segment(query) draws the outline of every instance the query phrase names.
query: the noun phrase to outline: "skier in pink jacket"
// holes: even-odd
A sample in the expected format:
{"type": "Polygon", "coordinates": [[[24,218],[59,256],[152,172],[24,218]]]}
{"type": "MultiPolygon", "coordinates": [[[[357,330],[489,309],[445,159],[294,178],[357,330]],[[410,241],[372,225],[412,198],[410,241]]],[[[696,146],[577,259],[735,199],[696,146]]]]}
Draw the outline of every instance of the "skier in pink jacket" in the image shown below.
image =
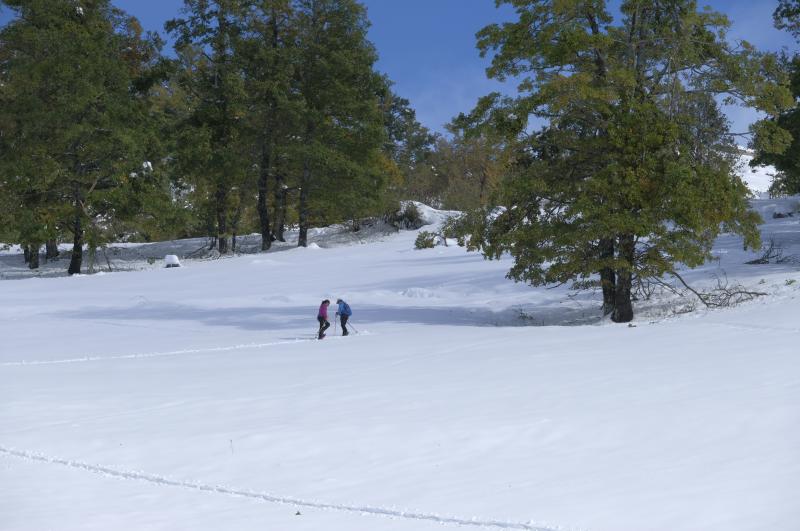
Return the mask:
{"type": "Polygon", "coordinates": [[[319,323],[318,339],[323,339],[325,336],[325,331],[330,327],[330,323],[328,320],[328,307],[330,304],[330,300],[324,299],[320,305],[317,318],[319,323]]]}

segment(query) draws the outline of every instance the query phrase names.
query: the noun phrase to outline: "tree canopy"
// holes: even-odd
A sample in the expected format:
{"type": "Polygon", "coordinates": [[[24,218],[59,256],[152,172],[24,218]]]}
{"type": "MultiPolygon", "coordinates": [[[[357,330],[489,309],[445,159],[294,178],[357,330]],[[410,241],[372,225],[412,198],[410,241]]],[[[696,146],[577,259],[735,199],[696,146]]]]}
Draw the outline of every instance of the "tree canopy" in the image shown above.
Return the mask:
{"type": "Polygon", "coordinates": [[[605,310],[615,322],[633,319],[632,288],[639,280],[671,273],[679,262],[694,267],[709,258],[712,241],[723,229],[743,235],[746,246],[758,245],[757,216],[748,210],[748,190],[734,172],[735,149],[717,99],[774,109],[784,108],[790,99],[784,87],[775,82],[769,57],[759,54],[747,43],[730,44],[726,38],[728,19],[718,12],[698,9],[695,1],[623,0],[616,14],[601,0],[507,0],[517,13],[515,21],[490,25],[478,32],[478,48],[492,59],[488,76],[518,81],[518,96],[505,98],[495,93],[482,98],[474,110],[456,121],[465,131],[503,137],[512,165],[496,199],[503,211],[477,227],[471,243],[493,259],[507,252],[516,259],[509,276],[536,285],[574,282],[576,286],[601,285],[605,310]]]}

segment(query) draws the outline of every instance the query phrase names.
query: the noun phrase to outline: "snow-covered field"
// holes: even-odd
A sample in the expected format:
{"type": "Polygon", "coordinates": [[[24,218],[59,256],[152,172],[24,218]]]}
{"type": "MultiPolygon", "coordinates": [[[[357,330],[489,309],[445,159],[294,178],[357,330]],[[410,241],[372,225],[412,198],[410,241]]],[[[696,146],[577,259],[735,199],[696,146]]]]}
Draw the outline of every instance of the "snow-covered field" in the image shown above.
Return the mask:
{"type": "MultiPolygon", "coordinates": [[[[714,251],[718,259],[684,276],[698,287],[713,285],[719,277],[769,295],[734,308],[681,314],[689,302],[667,293],[639,303],[635,326],[609,324],[599,316],[597,294],[526,287],[504,279],[509,261],[488,262],[457,247],[413,250],[415,231],[358,238],[333,229],[313,233],[314,246],[219,260],[185,260],[182,268],[164,269],[145,260],[172,251],[184,256],[202,240],[127,247],[114,256],[113,269],[144,270],[67,278],[50,276],[67,264],[47,265],[42,276],[0,282],[0,530],[419,530],[463,527],[532,530],[581,529],[601,531],[715,530],[792,531],[800,526],[800,265],[789,259],[780,264],[744,265],[758,253],[743,253],[738,237],[721,236],[714,251]],[[342,297],[353,306],[356,335],[313,340],[319,300],[342,297]]],[[[796,210],[797,200],[756,200],[765,220],[765,240],[774,240],[788,257],[800,254],[800,216],[772,219],[772,213],[796,210]]],[[[14,248],[0,256],[0,270],[8,280],[25,275],[14,248]]]]}

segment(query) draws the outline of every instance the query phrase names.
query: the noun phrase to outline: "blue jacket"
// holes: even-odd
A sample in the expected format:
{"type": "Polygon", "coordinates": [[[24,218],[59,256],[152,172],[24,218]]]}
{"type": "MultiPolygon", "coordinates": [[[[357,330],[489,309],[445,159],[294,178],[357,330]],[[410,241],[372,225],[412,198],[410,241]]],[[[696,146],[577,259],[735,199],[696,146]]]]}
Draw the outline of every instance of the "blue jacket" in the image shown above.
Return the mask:
{"type": "Polygon", "coordinates": [[[338,304],[338,308],[337,313],[341,315],[351,316],[352,315],[352,311],[350,307],[346,302],[343,301],[338,304]]]}

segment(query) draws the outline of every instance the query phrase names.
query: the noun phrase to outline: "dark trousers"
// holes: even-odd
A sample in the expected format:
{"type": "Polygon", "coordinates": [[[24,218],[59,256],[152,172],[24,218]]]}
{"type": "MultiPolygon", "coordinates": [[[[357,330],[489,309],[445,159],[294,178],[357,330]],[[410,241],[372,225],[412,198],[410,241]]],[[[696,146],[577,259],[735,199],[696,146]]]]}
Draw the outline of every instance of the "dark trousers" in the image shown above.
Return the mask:
{"type": "Polygon", "coordinates": [[[318,337],[321,338],[324,334],[325,331],[330,327],[330,323],[323,317],[322,316],[318,316],[319,328],[318,337]]]}
{"type": "Polygon", "coordinates": [[[344,337],[345,336],[349,334],[349,332],[346,327],[346,324],[350,316],[346,315],[341,315],[341,324],[344,337]]]}

